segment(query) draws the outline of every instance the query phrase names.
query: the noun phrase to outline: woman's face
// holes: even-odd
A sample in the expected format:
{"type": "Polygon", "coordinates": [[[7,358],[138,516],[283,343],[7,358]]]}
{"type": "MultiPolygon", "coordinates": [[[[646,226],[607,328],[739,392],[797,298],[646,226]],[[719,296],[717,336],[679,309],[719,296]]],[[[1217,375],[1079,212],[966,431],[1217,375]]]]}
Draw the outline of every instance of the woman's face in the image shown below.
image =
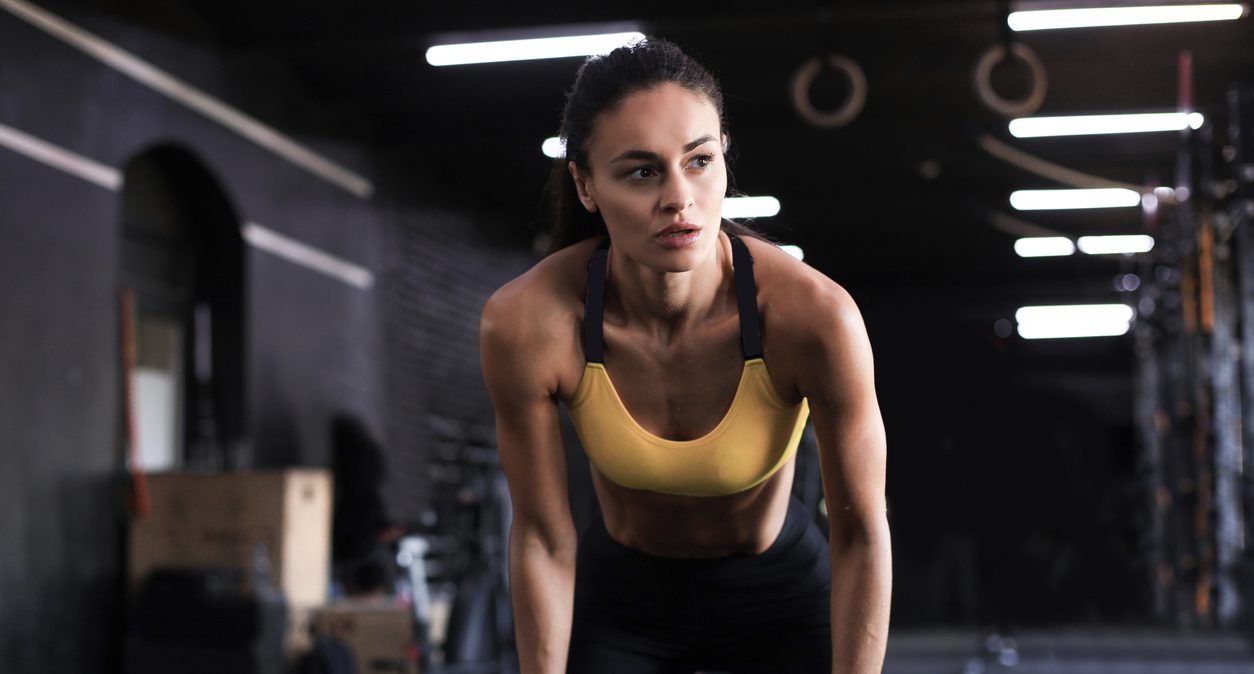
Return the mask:
{"type": "Polygon", "coordinates": [[[597,115],[588,146],[589,173],[584,174],[568,163],[584,207],[601,213],[615,247],[637,262],[661,271],[686,272],[711,255],[717,241],[727,180],[719,115],[713,104],[702,95],[677,85],[669,84],[629,95],[614,109],[597,115]]]}

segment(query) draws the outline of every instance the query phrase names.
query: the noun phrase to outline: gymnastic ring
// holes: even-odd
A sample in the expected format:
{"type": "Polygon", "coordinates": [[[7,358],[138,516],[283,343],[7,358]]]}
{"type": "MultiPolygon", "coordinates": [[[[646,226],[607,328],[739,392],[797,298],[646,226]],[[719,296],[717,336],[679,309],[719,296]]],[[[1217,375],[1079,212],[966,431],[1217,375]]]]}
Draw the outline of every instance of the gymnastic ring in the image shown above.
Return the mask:
{"type": "Polygon", "coordinates": [[[1006,48],[1002,45],[993,45],[982,54],[977,63],[974,75],[975,87],[981,101],[992,110],[1008,118],[1032,114],[1040,108],[1044,101],[1047,88],[1047,75],[1043,64],[1035,52],[1026,45],[1017,42],[1010,45],[1011,53],[1027,64],[1032,76],[1032,85],[1028,94],[1023,98],[1016,100],[1004,98],[994,91],[991,82],[991,74],[995,65],[1005,59],[1007,55],[1006,48]]]}
{"type": "Polygon", "coordinates": [[[814,57],[802,65],[792,76],[792,101],[797,112],[804,120],[820,128],[839,128],[851,122],[860,114],[865,104],[867,93],[867,81],[864,73],[857,63],[848,57],[837,54],[830,54],[824,59],[814,57]],[[819,111],[813,105],[809,96],[811,86],[825,64],[842,73],[848,78],[850,85],[849,95],[842,105],[831,111],[819,111]]]}

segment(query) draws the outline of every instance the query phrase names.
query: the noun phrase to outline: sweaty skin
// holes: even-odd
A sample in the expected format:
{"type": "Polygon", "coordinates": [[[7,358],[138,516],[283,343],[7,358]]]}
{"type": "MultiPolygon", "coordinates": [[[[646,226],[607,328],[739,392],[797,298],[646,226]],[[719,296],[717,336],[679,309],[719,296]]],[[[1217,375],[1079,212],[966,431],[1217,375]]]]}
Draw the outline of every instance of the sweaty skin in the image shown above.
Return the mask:
{"type": "MultiPolygon", "coordinates": [[[[589,147],[590,173],[570,169],[584,207],[602,214],[612,239],[604,320],[606,368],[633,419],[652,434],[678,441],[702,436],[717,424],[731,403],[742,365],[729,240],[718,230],[726,179],[718,114],[706,99],[673,84],[634,94],[598,118],[589,147]]],[[[850,296],[834,282],[766,242],[746,238],[754,262],[765,357],[776,392],[787,403],[808,399],[819,445],[823,484],[831,519],[833,666],[837,672],[879,672],[887,634],[891,563],[884,497],[885,439],[873,382],[872,354],[860,313],[850,296]]],[[[481,327],[481,358],[485,380],[496,410],[498,445],[515,509],[508,554],[520,660],[524,674],[564,672],[571,624],[576,537],[567,502],[565,462],[558,425],[558,405],[572,400],[585,366],[579,337],[588,259],[599,242],[591,239],[556,252],[494,294],[485,307],[481,327]]],[[[699,558],[762,552],[773,542],[784,522],[794,471],[792,461],[769,479],[745,492],[719,497],[678,496],[623,488],[591,470],[608,533],[621,544],[658,556],[699,558]]]]}

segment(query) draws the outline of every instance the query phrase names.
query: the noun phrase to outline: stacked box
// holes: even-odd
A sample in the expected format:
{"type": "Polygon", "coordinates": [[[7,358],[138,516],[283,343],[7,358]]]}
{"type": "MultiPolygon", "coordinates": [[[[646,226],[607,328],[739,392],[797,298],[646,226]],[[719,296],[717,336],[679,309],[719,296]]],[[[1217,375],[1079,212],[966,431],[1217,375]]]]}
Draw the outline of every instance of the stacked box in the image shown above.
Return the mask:
{"type": "Polygon", "coordinates": [[[329,575],[332,496],[332,480],[328,471],[311,469],[227,473],[168,472],[147,475],[151,512],[131,526],[129,572],[132,589],[153,568],[231,568],[244,570],[251,580],[255,564],[255,545],[263,544],[270,562],[272,581],[284,594],[289,606],[289,650],[301,648],[310,611],[325,602],[329,575]]]}
{"type": "Polygon", "coordinates": [[[373,601],[349,600],[335,603],[317,610],[313,622],[315,635],[339,639],[352,650],[358,674],[376,674],[389,673],[418,674],[417,653],[414,640],[414,618],[410,607],[385,601],[373,601]]]}

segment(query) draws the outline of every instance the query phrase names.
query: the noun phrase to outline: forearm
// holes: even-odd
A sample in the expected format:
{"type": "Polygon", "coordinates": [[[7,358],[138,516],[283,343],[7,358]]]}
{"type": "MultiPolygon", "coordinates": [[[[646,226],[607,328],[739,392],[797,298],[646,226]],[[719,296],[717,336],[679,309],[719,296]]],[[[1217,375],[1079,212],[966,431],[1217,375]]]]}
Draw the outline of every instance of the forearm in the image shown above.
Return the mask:
{"type": "Polygon", "coordinates": [[[832,574],[831,609],[833,661],[833,674],[878,674],[882,670],[888,632],[892,578],[890,541],[886,525],[880,534],[830,546],[830,562],[832,574]]]}
{"type": "Polygon", "coordinates": [[[565,672],[572,622],[575,564],[574,543],[551,548],[525,536],[510,536],[510,579],[516,642],[522,674],[561,674],[565,672]]]}

